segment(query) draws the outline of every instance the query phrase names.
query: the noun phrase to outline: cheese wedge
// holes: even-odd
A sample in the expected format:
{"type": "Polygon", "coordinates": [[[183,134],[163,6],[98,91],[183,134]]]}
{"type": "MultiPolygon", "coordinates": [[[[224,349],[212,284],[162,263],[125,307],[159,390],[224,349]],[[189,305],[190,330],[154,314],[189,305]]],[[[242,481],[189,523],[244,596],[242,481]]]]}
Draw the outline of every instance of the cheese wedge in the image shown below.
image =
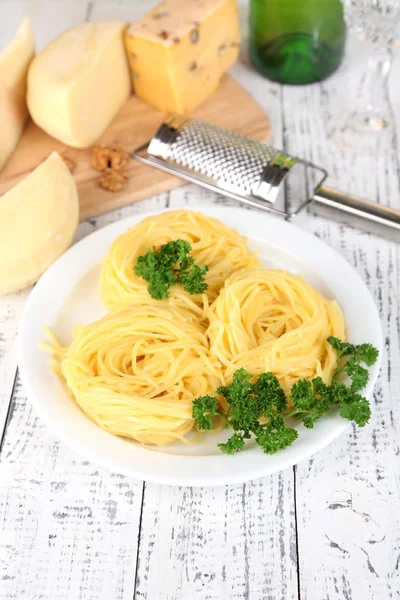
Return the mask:
{"type": "Polygon", "coordinates": [[[129,70],[124,49],[123,34],[126,24],[119,22],[106,22],[102,23],[85,23],[69,30],[59,36],[40,52],[32,62],[28,75],[28,107],[33,120],[50,135],[70,146],[84,148],[93,144],[102,134],[131,93],[129,70]]]}
{"type": "Polygon", "coordinates": [[[27,287],[37,281],[42,274],[66,249],[70,245],[78,225],[79,211],[78,196],[75,181],[58,153],[54,152],[22,181],[0,198],[0,295],[27,287]]]}
{"type": "Polygon", "coordinates": [[[182,0],[166,0],[127,30],[125,40],[135,93],[143,100],[162,111],[184,114],[191,111],[207,99],[216,89],[223,73],[233,65],[239,54],[240,32],[236,0],[185,0],[184,7],[182,0]]]}
{"type": "Polygon", "coordinates": [[[6,162],[16,146],[21,135],[28,115],[26,100],[26,86],[28,67],[34,53],[34,41],[31,23],[28,17],[25,17],[12,41],[0,52],[0,112],[1,124],[0,147],[0,170],[6,162]]]}

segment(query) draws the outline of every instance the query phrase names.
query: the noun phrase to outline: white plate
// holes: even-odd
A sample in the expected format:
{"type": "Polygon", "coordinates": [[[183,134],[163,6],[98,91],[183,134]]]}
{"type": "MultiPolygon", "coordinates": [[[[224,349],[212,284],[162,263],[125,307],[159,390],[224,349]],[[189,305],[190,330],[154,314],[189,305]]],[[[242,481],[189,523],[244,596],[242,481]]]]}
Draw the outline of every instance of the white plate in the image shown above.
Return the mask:
{"type": "MultiPolygon", "coordinates": [[[[50,429],[67,444],[84,456],[110,469],[136,478],[158,483],[176,485],[209,486],[241,482],[264,476],[291,466],[307,458],[330,443],[348,427],[348,423],[335,414],[322,419],[313,430],[298,426],[299,436],[291,447],[272,456],[264,455],[257,446],[252,445],[234,456],[225,456],[217,447],[218,435],[206,435],[198,445],[187,446],[180,442],[162,449],[150,449],[107,433],[91,422],[68,395],[61,381],[49,368],[47,355],[38,349],[39,341],[44,339],[43,327],[48,324],[63,343],[70,343],[72,327],[77,323],[87,324],[106,313],[99,300],[99,280],[100,262],[117,236],[153,212],[133,216],[98,230],[72,247],[50,267],[33,290],[28,300],[20,323],[17,347],[20,374],[29,398],[50,429]]],[[[350,265],[339,255],[319,239],[288,223],[263,213],[243,209],[218,206],[196,206],[191,208],[217,218],[249,238],[250,247],[261,251],[261,257],[266,266],[283,268],[302,275],[325,295],[336,299],[344,312],[349,338],[353,343],[370,342],[382,351],[382,337],[380,323],[375,305],[365,285],[350,265]]],[[[378,363],[372,369],[366,396],[370,395],[379,370],[378,363]]]]}

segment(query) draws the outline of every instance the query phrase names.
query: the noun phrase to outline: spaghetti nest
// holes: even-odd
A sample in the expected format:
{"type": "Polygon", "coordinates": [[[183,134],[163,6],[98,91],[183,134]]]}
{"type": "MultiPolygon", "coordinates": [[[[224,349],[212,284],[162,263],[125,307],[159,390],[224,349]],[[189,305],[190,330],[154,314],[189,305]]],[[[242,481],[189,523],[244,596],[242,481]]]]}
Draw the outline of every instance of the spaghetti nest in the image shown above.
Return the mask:
{"type": "Polygon", "coordinates": [[[319,375],[326,383],[330,383],[336,364],[336,353],[326,340],[330,334],[345,340],[345,327],[343,315],[337,303],[326,299],[301,278],[284,271],[264,269],[234,274],[228,280],[208,312],[209,322],[208,334],[211,353],[222,365],[226,382],[230,382],[235,371],[242,367],[255,375],[270,371],[277,376],[287,396],[293,383],[303,378],[310,379],[319,375]]]}
{"type": "Polygon", "coordinates": [[[75,327],[72,345],[62,348],[51,333],[52,345],[50,349],[70,391],[81,408],[96,424],[113,434],[133,439],[143,443],[165,445],[177,440],[188,441],[184,436],[193,428],[192,401],[196,396],[213,393],[220,382],[219,374],[211,358],[204,330],[183,310],[152,306],[148,307],[137,307],[111,314],[89,325],[75,327]]]}
{"type": "Polygon", "coordinates": [[[205,318],[210,303],[214,301],[228,276],[239,270],[260,268],[261,264],[255,254],[247,247],[246,240],[240,236],[238,232],[228,227],[216,219],[208,217],[198,212],[180,210],[167,212],[156,216],[147,218],[116,239],[103,263],[101,273],[101,298],[108,310],[114,311],[131,306],[160,304],[189,309],[201,319],[205,318]],[[181,285],[174,285],[170,290],[169,298],[161,301],[152,299],[147,290],[147,283],[135,274],[134,270],[138,257],[153,247],[157,248],[164,244],[177,239],[187,240],[192,246],[191,255],[199,265],[208,265],[208,271],[205,278],[208,288],[204,294],[189,296],[181,285]]]}

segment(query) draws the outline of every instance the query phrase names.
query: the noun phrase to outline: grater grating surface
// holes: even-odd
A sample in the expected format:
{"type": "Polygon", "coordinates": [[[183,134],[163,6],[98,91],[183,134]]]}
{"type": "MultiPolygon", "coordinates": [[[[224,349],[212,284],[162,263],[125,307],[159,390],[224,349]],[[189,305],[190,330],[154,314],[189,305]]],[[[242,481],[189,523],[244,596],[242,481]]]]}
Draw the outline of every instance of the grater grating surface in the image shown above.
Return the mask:
{"type": "Polygon", "coordinates": [[[245,137],[226,129],[196,120],[176,115],[169,115],[150,142],[135,151],[135,156],[138,160],[155,166],[238,200],[286,217],[296,213],[309,199],[298,196],[294,210],[285,203],[283,182],[310,168],[317,171],[321,181],[325,176],[325,172],[311,164],[291,156],[268,145],[245,137]]]}
{"type": "Polygon", "coordinates": [[[221,128],[214,127],[199,121],[190,121],[182,130],[175,141],[167,147],[167,151],[163,157],[168,160],[172,160],[183,167],[189,168],[218,182],[239,193],[247,195],[254,193],[259,184],[263,172],[267,164],[275,158],[279,153],[273,148],[249,139],[244,140],[242,136],[221,128]]]}

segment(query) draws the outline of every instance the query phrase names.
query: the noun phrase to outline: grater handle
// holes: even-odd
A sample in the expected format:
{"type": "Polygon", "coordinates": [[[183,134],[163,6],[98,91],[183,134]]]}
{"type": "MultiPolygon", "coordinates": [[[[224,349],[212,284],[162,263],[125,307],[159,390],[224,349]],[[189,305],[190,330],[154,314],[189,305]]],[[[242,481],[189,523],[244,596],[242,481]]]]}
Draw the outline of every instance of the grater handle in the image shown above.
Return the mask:
{"type": "Polygon", "coordinates": [[[400,211],[365,200],[351,194],[335,190],[326,186],[322,185],[315,190],[312,200],[312,206],[316,212],[324,216],[330,217],[333,215],[343,222],[357,227],[361,227],[365,230],[390,239],[400,243],[400,211]],[[338,213],[342,214],[340,219],[338,213]]]}

